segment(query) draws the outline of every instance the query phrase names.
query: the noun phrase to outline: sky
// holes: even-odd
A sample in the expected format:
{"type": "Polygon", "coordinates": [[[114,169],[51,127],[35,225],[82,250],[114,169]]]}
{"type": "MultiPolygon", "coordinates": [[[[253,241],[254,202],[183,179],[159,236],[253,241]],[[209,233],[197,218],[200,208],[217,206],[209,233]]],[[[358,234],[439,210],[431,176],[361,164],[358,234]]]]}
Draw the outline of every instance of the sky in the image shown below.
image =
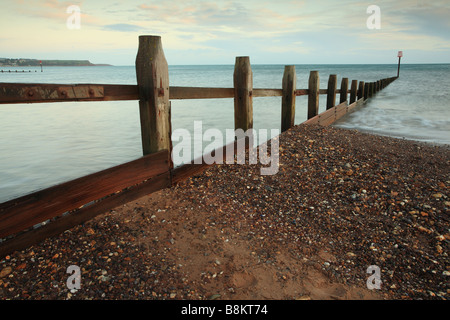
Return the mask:
{"type": "Polygon", "coordinates": [[[44,0],[0,0],[0,58],[63,59],[89,60],[93,63],[105,63],[115,65],[135,65],[139,35],[161,35],[164,52],[169,65],[208,64],[234,64],[235,56],[249,56],[252,64],[341,64],[398,63],[397,52],[403,50],[402,63],[450,63],[450,0],[423,1],[405,0],[386,1],[318,0],[309,1],[289,0],[266,1],[262,0],[219,1],[199,0],[134,0],[118,1],[94,0],[72,1],[44,0]],[[80,12],[68,10],[72,5],[80,12]],[[372,6],[377,6],[380,10],[368,10],[372,6]]]}

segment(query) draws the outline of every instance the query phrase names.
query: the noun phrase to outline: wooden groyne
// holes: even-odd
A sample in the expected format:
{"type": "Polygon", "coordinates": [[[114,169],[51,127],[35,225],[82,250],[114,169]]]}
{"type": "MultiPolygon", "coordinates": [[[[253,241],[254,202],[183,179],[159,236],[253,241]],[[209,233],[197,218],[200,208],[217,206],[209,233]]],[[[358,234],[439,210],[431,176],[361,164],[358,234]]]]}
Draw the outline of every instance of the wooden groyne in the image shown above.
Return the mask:
{"type": "MultiPolygon", "coordinates": [[[[9,70],[0,70],[0,73],[26,73],[26,72],[30,73],[33,71],[31,70],[11,70],[13,71],[9,70]]],[[[34,70],[34,72],[37,72],[37,70],[34,70]]]]}
{"type": "MultiPolygon", "coordinates": [[[[140,36],[136,64],[137,85],[85,84],[72,84],[0,83],[0,104],[82,101],[86,102],[95,101],[139,100],[139,105],[143,156],[139,159],[23,196],[0,204],[0,256],[23,249],[44,239],[58,234],[118,206],[164,188],[168,188],[208,167],[205,162],[198,164],[193,162],[174,168],[171,158],[172,145],[171,140],[171,100],[180,99],[203,99],[234,98],[234,119],[235,129],[247,130],[253,128],[253,97],[282,97],[281,114],[281,127],[283,132],[294,126],[296,96],[308,96],[307,124],[329,125],[368,100],[398,77],[383,78],[375,82],[367,82],[355,80],[343,79],[338,90],[335,75],[330,75],[327,89],[320,89],[318,71],[311,71],[307,88],[297,89],[295,66],[285,66],[281,89],[267,88],[253,88],[253,75],[249,57],[236,57],[232,88],[192,87],[175,87],[169,85],[168,66],[159,36],[140,36]],[[319,114],[319,95],[327,95],[327,110],[319,114]],[[334,104],[339,93],[339,105],[334,104]],[[45,225],[35,228],[44,221],[45,225]]],[[[240,141],[234,141],[235,147],[240,141]]]]}

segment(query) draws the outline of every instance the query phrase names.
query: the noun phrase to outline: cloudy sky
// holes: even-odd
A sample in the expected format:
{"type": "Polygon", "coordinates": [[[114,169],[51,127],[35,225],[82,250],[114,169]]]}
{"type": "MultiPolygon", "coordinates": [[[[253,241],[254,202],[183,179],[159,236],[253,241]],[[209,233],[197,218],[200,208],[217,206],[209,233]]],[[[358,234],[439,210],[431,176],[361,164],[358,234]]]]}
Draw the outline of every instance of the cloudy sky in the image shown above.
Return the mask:
{"type": "Polygon", "coordinates": [[[450,0],[425,1],[405,0],[380,1],[322,0],[305,1],[297,0],[239,0],[224,1],[194,0],[131,0],[117,1],[95,0],[73,1],[41,0],[0,0],[0,57],[15,58],[56,59],[88,59],[94,63],[107,63],[115,65],[134,65],[139,35],[160,35],[168,64],[233,64],[236,56],[250,56],[252,64],[264,63],[285,64],[368,63],[397,63],[397,50],[404,50],[403,63],[450,63],[450,0]],[[74,4],[80,8],[80,29],[74,29],[74,13],[67,13],[67,8],[74,4]],[[372,5],[380,7],[380,19],[376,21],[375,12],[366,10],[372,5]],[[368,19],[371,26],[380,20],[380,29],[368,28],[368,19]]]}

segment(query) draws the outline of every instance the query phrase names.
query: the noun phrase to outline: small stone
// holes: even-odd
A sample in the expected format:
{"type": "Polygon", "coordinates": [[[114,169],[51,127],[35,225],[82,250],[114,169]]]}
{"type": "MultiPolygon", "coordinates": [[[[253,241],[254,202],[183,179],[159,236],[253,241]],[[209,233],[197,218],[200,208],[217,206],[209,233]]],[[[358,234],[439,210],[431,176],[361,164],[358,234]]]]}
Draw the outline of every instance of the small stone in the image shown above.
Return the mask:
{"type": "Polygon", "coordinates": [[[12,268],[10,267],[5,267],[5,269],[4,267],[0,273],[0,278],[6,277],[7,276],[12,272],[12,268]]]}
{"type": "Polygon", "coordinates": [[[446,271],[448,270],[442,272],[444,273],[441,273],[445,276],[450,276],[450,271],[446,271]]]}
{"type": "Polygon", "coordinates": [[[214,294],[212,295],[207,299],[211,300],[215,300],[221,297],[221,295],[219,294],[214,294]]]}
{"type": "Polygon", "coordinates": [[[170,296],[171,299],[174,299],[176,297],[176,293],[171,293],[170,296]]]}

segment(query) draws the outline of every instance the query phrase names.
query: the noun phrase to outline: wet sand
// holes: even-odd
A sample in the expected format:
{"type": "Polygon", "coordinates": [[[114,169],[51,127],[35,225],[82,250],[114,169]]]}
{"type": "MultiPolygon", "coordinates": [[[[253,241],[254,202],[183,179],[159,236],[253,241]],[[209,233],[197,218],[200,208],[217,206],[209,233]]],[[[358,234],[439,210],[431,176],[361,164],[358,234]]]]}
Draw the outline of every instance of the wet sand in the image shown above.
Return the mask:
{"type": "Polygon", "coordinates": [[[280,166],[277,175],[260,176],[260,165],[216,165],[170,189],[160,191],[114,209],[66,232],[20,252],[15,252],[0,261],[0,299],[193,299],[303,299],[447,299],[450,295],[450,265],[448,255],[450,235],[448,189],[450,185],[450,148],[329,127],[299,125],[280,135],[280,166]],[[67,287],[67,268],[70,264],[81,267],[81,289],[72,293],[67,287]],[[371,265],[379,266],[381,289],[367,289],[368,269],[371,265]]]}

